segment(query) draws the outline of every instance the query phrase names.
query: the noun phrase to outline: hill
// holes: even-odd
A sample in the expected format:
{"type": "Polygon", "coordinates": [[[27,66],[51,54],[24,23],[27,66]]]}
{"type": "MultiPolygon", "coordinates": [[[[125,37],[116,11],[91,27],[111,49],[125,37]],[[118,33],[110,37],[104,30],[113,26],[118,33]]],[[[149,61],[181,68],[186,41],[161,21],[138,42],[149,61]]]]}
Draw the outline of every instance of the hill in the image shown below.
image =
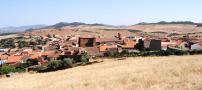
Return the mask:
{"type": "Polygon", "coordinates": [[[133,35],[139,34],[135,32],[149,32],[146,34],[152,34],[157,33],[157,35],[161,35],[163,36],[168,35],[172,33],[181,34],[192,33],[196,33],[200,36],[202,36],[202,28],[200,23],[186,22],[168,22],[150,23],[140,23],[135,25],[127,26],[114,26],[102,24],[88,24],[79,22],[67,23],[62,22],[54,25],[48,26],[41,29],[36,29],[26,32],[26,34],[37,35],[41,35],[43,36],[49,34],[55,34],[63,36],[72,35],[91,35],[103,37],[113,37],[118,34],[116,33],[120,33],[124,36],[133,35]]]}
{"type": "Polygon", "coordinates": [[[119,32],[123,34],[124,35],[128,35],[132,34],[131,32],[124,28],[117,27],[108,25],[98,24],[92,24],[72,25],[68,24],[70,25],[59,24],[61,25],[55,24],[57,25],[49,26],[48,28],[38,29],[34,30],[30,32],[26,32],[25,34],[38,35],[44,36],[49,34],[51,35],[53,34],[63,36],[81,35],[90,35],[104,37],[114,37],[119,32]],[[63,27],[60,27],[61,26],[63,27]],[[59,27],[61,28],[58,28],[59,27]]]}
{"type": "Polygon", "coordinates": [[[0,28],[0,34],[9,33],[23,32],[27,30],[28,29],[37,29],[45,27],[47,25],[43,25],[39,24],[41,25],[31,25],[16,27],[11,27],[13,26],[8,27],[4,27],[0,28]]]}
{"type": "Polygon", "coordinates": [[[104,62],[86,66],[75,67],[75,68],[48,73],[28,74],[30,73],[16,75],[10,78],[4,78],[0,79],[1,90],[59,90],[115,90],[143,90],[147,89],[152,90],[201,90],[202,88],[201,84],[202,84],[202,55],[197,55],[195,56],[180,56],[158,57],[144,57],[128,58],[122,61],[113,61],[116,59],[104,59],[104,62]]]}
{"type": "Polygon", "coordinates": [[[162,22],[154,23],[145,23],[145,22],[134,25],[129,26],[128,29],[134,29],[141,30],[145,32],[159,32],[174,33],[182,34],[189,33],[197,33],[202,32],[202,23],[196,23],[188,21],[182,21],[174,22],[170,22],[160,21],[162,22]]]}

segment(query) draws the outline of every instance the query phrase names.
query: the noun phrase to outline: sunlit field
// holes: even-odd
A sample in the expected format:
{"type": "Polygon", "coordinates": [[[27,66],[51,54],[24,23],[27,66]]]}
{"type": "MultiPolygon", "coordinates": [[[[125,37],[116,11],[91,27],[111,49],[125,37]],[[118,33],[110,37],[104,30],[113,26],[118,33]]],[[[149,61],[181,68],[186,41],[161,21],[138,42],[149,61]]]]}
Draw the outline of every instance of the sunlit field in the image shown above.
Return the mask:
{"type": "Polygon", "coordinates": [[[0,90],[146,90],[202,90],[202,55],[197,55],[193,56],[180,56],[158,57],[143,57],[127,58],[126,60],[106,59],[99,59],[105,62],[85,66],[81,66],[69,69],[54,72],[46,73],[37,73],[33,74],[29,73],[21,74],[17,74],[10,78],[0,78],[0,90]]]}

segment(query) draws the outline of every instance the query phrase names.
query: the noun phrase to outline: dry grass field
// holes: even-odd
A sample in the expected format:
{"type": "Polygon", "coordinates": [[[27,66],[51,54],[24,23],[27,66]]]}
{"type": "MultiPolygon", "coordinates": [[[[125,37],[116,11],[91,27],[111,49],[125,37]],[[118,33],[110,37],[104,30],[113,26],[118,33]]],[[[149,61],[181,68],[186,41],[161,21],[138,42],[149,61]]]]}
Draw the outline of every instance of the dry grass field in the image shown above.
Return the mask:
{"type": "Polygon", "coordinates": [[[48,73],[44,73],[30,74],[28,73],[16,75],[10,78],[4,78],[0,79],[0,90],[202,90],[202,55],[197,55],[193,56],[180,56],[158,57],[144,57],[128,58],[125,60],[120,61],[116,61],[112,59],[104,59],[104,62],[91,65],[77,67],[69,69],[53,72],[48,73]]]}

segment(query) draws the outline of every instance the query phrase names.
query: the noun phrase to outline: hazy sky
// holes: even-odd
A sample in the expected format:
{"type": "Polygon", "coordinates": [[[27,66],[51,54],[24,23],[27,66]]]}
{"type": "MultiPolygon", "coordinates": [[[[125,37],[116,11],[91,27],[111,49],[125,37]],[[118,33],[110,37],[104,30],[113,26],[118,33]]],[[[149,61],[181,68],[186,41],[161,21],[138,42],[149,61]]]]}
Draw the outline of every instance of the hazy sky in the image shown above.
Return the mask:
{"type": "Polygon", "coordinates": [[[74,22],[97,23],[102,23],[114,25],[123,25],[134,24],[140,22],[147,22],[170,21],[187,21],[202,22],[202,0],[0,0],[0,27],[11,26],[33,25],[34,24],[54,24],[60,22],[74,22]]]}

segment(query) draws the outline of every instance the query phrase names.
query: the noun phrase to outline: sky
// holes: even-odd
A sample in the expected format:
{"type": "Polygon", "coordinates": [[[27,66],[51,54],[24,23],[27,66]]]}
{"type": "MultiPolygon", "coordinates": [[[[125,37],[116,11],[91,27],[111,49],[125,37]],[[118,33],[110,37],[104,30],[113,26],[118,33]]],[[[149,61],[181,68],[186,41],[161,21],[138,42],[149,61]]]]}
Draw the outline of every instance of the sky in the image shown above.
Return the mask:
{"type": "Polygon", "coordinates": [[[0,0],[0,27],[15,26],[42,24],[51,25],[60,22],[73,22],[96,23],[100,23],[112,25],[130,25],[135,24],[141,22],[148,22],[171,21],[185,21],[202,22],[202,0],[0,0]]]}

